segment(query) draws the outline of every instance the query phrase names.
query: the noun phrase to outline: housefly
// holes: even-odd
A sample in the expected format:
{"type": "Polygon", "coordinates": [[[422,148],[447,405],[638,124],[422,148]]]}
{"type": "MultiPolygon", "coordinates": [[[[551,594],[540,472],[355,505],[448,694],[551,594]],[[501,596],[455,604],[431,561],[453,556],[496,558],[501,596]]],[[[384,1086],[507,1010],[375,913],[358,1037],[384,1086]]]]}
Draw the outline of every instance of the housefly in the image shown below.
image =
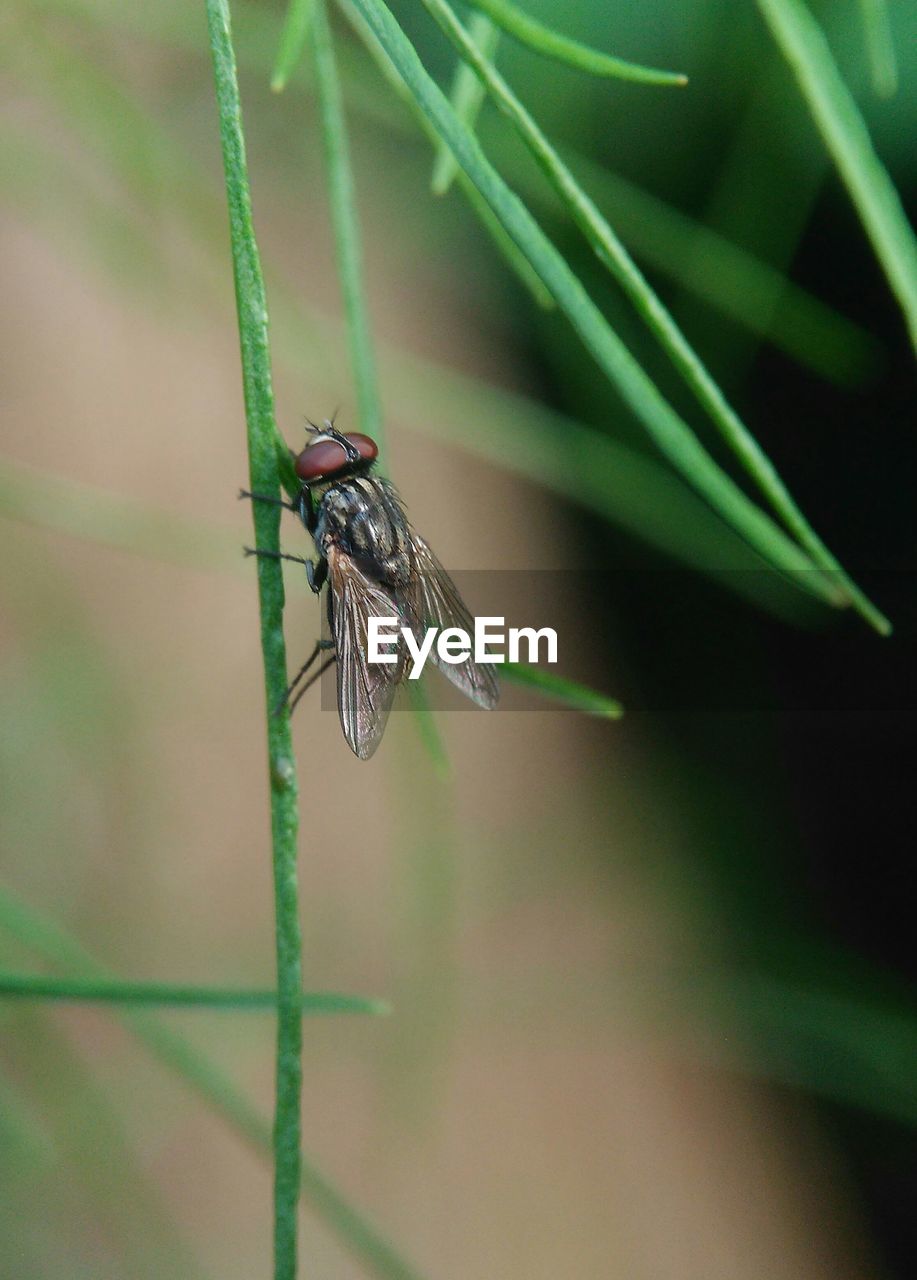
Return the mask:
{"type": "MultiPolygon", "coordinates": [[[[349,746],[360,759],[369,759],[381,741],[396,689],[408,674],[406,656],[400,645],[394,663],[370,663],[368,656],[369,618],[395,618],[420,641],[429,628],[459,627],[473,633],[473,620],[454,583],[422,537],[410,526],[397,492],[389,481],[373,473],[379,449],[370,437],[357,433],[341,434],[327,419],[321,429],[309,424],[312,437],[293,462],[302,489],[294,502],[281,504],[297,513],[314,540],[316,560],[249,549],[248,554],[270,554],[305,564],[310,588],[318,594],[326,584],[331,641],[320,640],[287,691],[283,702],[293,710],[307,688],[330,664],[337,662],[337,702],[342,729],[349,746]],[[301,683],[324,649],[332,652],[305,685],[301,683]]],[[[435,645],[430,656],[447,678],[475,703],[491,710],[500,696],[493,666],[477,664],[470,656],[459,663],[442,662],[435,645]]],[[[243,491],[243,497],[261,498],[243,491]]]]}

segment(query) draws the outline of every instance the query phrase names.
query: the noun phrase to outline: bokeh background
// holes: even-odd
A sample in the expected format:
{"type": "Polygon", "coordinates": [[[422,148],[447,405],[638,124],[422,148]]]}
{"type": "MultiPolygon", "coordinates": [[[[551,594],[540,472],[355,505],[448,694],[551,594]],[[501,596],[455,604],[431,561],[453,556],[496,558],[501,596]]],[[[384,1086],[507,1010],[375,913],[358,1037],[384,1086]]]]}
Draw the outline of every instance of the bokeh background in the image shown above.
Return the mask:
{"type": "MultiPolygon", "coordinates": [[[[917,1262],[914,947],[914,391],[905,329],[858,221],[755,5],[724,0],[575,0],[560,11],[534,0],[527,7],[595,46],[691,75],[684,91],[593,80],[503,41],[499,63],[641,263],[830,545],[896,622],[886,641],[754,570],[751,555],[655,457],[559,316],[534,306],[459,193],[430,196],[431,151],[345,24],[336,19],[393,473],[419,527],[453,568],[552,571],[576,638],[560,670],[626,701],[620,724],[553,710],[441,715],[452,778],[437,776],[410,715],[395,715],[378,756],[361,765],[345,749],[334,713],[304,704],[294,726],[304,807],[301,865],[306,985],[387,997],[392,1017],[306,1022],[304,1132],[309,1155],[430,1280],[562,1276],[670,1280],[912,1276],[917,1262]],[[541,458],[571,419],[586,428],[567,449],[610,440],[617,463],[603,519],[541,458]]],[[[253,575],[239,553],[251,520],[234,495],[248,473],[227,228],[203,5],[122,6],[107,0],[13,0],[3,18],[0,526],[0,967],[71,974],[84,959],[58,931],[123,978],[270,986],[273,942],[261,672],[253,575]]],[[[270,1267],[270,1166],[111,1010],[0,1002],[0,1276],[54,1278],[253,1277],[270,1267]]],[[[236,3],[234,15],[257,230],[266,265],[280,430],[298,444],[303,414],[355,420],[312,91],[305,67],[281,97],[267,87],[283,14],[279,4],[236,3]]],[[[914,194],[917,52],[910,6],[890,3],[900,79],[892,96],[872,91],[858,3],[814,5],[902,196],[914,194]]],[[[484,108],[480,136],[653,377],[702,431],[697,412],[494,112],[484,108]]],[[[209,1057],[268,1116],[272,1101],[273,1029],[270,1015],[186,1011],[159,1019],[209,1057]]],[[[303,1211],[303,1275],[367,1275],[319,1211],[303,1211]]],[[[428,66],[448,85],[453,57],[417,5],[395,6],[428,66]]],[[[293,573],[286,612],[292,662],[312,645],[317,608],[293,573]]]]}

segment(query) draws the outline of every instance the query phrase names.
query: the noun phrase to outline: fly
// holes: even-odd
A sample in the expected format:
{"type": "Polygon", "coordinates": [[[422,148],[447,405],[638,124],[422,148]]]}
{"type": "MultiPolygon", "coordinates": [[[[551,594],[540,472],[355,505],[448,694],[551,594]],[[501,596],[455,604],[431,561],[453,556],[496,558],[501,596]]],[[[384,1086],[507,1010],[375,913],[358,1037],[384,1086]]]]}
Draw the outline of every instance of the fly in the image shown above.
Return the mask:
{"type": "MultiPolygon", "coordinates": [[[[305,564],[310,587],[317,594],[328,583],[327,602],[331,641],[320,641],[287,690],[282,704],[293,710],[310,685],[333,663],[337,663],[337,702],[342,729],[349,746],[360,759],[369,759],[381,740],[397,687],[408,675],[407,657],[399,647],[394,663],[369,663],[368,653],[369,618],[397,618],[420,642],[429,627],[474,630],[473,620],[454,583],[422,537],[410,526],[397,492],[389,481],[372,473],[379,451],[371,437],[357,433],[340,434],[327,419],[321,429],[309,424],[312,438],[293,462],[302,489],[293,503],[243,492],[241,496],[277,502],[298,514],[314,540],[316,560],[247,548],[247,554],[269,555],[305,564]],[[308,682],[302,683],[323,651],[332,651],[308,682]]],[[[499,692],[493,668],[468,658],[458,663],[442,663],[435,648],[430,656],[446,677],[474,702],[489,710],[497,704],[499,692]]]]}

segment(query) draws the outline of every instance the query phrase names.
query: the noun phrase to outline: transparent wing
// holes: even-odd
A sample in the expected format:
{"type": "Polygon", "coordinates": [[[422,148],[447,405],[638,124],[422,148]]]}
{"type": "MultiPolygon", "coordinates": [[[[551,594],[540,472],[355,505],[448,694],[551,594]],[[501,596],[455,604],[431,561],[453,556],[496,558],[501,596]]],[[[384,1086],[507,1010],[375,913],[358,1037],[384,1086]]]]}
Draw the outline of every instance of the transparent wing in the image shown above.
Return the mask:
{"type": "Polygon", "coordinates": [[[401,617],[401,612],[394,598],[383,586],[366,576],[352,559],[335,546],[328,546],[327,557],[331,598],[331,625],[337,659],[337,687],[339,716],[344,735],[353,752],[361,759],[369,759],[381,740],[397,686],[404,675],[404,655],[400,643],[396,651],[399,660],[393,664],[377,664],[368,662],[368,619],[375,617],[401,617]]]}
{"type": "MultiPolygon", "coordinates": [[[[438,628],[459,627],[474,636],[474,620],[451,578],[423,538],[412,529],[410,533],[414,556],[414,571],[405,610],[416,636],[432,626],[438,628]]],[[[430,657],[450,681],[477,704],[487,709],[495,707],[500,697],[494,666],[478,664],[471,658],[455,665],[440,661],[435,645],[430,657]]]]}

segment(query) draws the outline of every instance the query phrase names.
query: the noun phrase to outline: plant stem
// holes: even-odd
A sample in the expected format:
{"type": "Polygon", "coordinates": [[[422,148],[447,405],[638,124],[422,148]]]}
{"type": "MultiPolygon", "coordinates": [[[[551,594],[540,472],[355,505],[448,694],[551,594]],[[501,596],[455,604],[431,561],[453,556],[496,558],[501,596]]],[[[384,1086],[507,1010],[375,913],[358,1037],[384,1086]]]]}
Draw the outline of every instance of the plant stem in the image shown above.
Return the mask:
{"type": "MultiPolygon", "coordinates": [[[[82,977],[60,978],[41,975],[0,972],[0,997],[67,1002],[118,1004],[133,1006],[162,1006],[241,1010],[269,1010],[277,1007],[277,993],[271,990],[224,988],[150,982],[135,982],[82,977]]],[[[303,992],[300,999],[301,1013],[305,1015],[332,1013],[385,1013],[388,1008],[385,1002],[333,992],[303,992]]]]}
{"type": "Polygon", "coordinates": [[[330,27],[324,0],[313,0],[313,33],[312,46],[332,221],[336,248],[338,273],[344,302],[346,325],[361,429],[375,440],[384,455],[383,425],[376,366],[363,281],[362,252],[347,134],[330,27]]]}
{"type": "MultiPolygon", "coordinates": [[[[300,1186],[301,1073],[301,948],[297,875],[298,795],[288,713],[273,714],[288,685],[283,625],[284,588],[280,562],[268,557],[258,557],[258,583],[265,684],[275,905],[278,1010],[275,1119],[273,1134],[274,1160],[274,1280],[295,1280],[297,1268],[297,1208],[300,1186]]],[[[280,497],[267,324],[267,307],[259,257],[253,227],[239,95],[227,0],[206,0],[215,79],[226,186],[242,362],[251,491],[280,497]]],[[[257,548],[279,551],[280,508],[271,503],[252,503],[257,548]]]]}

